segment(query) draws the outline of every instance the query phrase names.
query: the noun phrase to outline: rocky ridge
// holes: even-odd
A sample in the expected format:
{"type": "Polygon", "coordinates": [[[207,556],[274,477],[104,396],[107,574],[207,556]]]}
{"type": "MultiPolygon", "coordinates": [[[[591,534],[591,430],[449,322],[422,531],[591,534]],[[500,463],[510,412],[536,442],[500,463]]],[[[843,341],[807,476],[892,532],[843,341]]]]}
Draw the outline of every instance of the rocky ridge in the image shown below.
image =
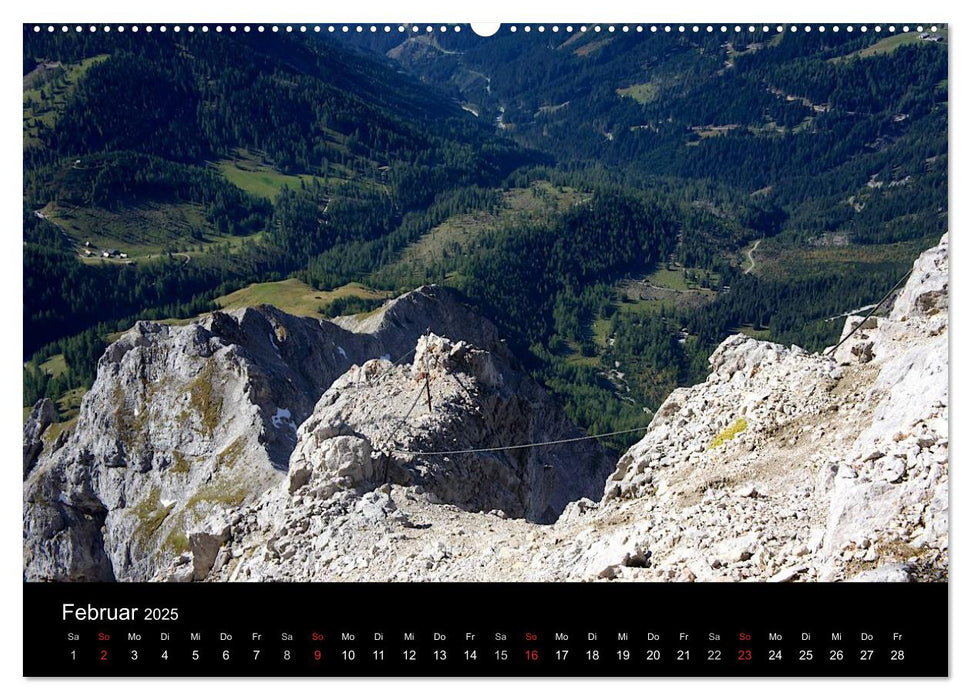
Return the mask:
{"type": "MultiPolygon", "coordinates": [[[[576,575],[661,580],[926,580],[946,577],[948,550],[948,429],[947,416],[948,238],[920,256],[886,318],[870,318],[831,357],[733,335],[711,357],[712,373],[703,384],[673,392],[659,410],[646,436],[623,457],[606,485],[604,502],[575,516],[574,528],[587,525],[574,547],[588,545],[576,558],[553,555],[551,564],[576,575]]],[[[850,316],[840,337],[847,337],[864,319],[850,316]]],[[[557,525],[571,526],[568,516],[557,525]]]]}
{"type": "MultiPolygon", "coordinates": [[[[737,335],[726,339],[711,357],[712,373],[704,383],[675,391],[659,409],[644,438],[623,456],[608,479],[603,499],[584,498],[568,505],[555,524],[543,525],[497,511],[476,513],[458,499],[449,504],[407,478],[377,479],[364,449],[336,445],[324,462],[341,467],[311,470],[315,477],[295,483],[292,462],[290,487],[268,492],[263,500],[212,524],[218,546],[208,580],[625,580],[690,581],[935,580],[946,578],[948,553],[947,360],[947,238],[921,256],[887,318],[870,319],[833,354],[813,354],[737,335]]],[[[339,385],[317,405],[320,416],[350,416],[340,408],[339,385]]],[[[348,420],[371,440],[384,421],[376,418],[370,429],[357,419],[348,420]]],[[[399,455],[394,468],[421,469],[399,455]]],[[[847,318],[844,337],[864,319],[847,318]]]]}
{"type": "MultiPolygon", "coordinates": [[[[45,406],[39,404],[25,429],[24,534],[25,577],[29,580],[141,580],[153,578],[172,558],[194,549],[193,532],[211,514],[247,505],[273,487],[286,482],[292,454],[303,435],[320,440],[320,430],[298,432],[334,381],[354,369],[354,379],[374,369],[392,369],[390,360],[414,352],[418,338],[429,330],[475,346],[492,364],[490,381],[508,384],[505,403],[522,400],[520,413],[508,415],[539,435],[571,429],[561,411],[519,369],[492,324],[478,317],[453,291],[426,286],[392,301],[360,323],[345,319],[340,324],[291,316],[269,306],[211,315],[183,327],[142,321],[108,348],[99,363],[97,380],[83,401],[72,435],[45,450],[43,442],[45,406]]],[[[602,466],[593,480],[574,493],[557,495],[559,506],[584,493],[600,493],[608,467],[602,449],[592,446],[602,466]]],[[[482,422],[481,430],[503,432],[502,424],[482,422]]],[[[329,397],[350,393],[340,382],[329,397]]],[[[537,517],[556,517],[536,504],[537,517]]],[[[515,501],[527,515],[526,500],[515,501]]],[[[364,412],[369,403],[353,404],[364,412]]]]}
{"type": "MultiPolygon", "coordinates": [[[[604,502],[575,517],[574,527],[589,527],[574,542],[586,550],[575,558],[553,555],[551,564],[574,575],[671,580],[810,580],[946,578],[948,543],[948,431],[947,416],[948,236],[939,245],[921,255],[887,318],[871,318],[830,357],[733,335],[711,357],[712,373],[703,384],[675,391],[660,408],[647,435],[624,456],[606,485],[604,502]]],[[[864,319],[850,316],[840,337],[847,337],[864,319]]]]}
{"type": "MultiPolygon", "coordinates": [[[[300,427],[287,481],[266,492],[256,503],[211,518],[194,536],[219,545],[212,555],[211,579],[327,580],[343,567],[373,560],[379,551],[371,540],[384,536],[391,567],[400,555],[390,544],[432,529],[423,517],[414,520],[396,506],[395,497],[420,501],[432,510],[459,513],[484,521],[509,518],[527,524],[553,522],[571,500],[581,496],[599,498],[614,463],[591,441],[500,451],[453,452],[464,450],[576,438],[582,435],[526,376],[512,371],[503,357],[431,334],[420,338],[412,365],[398,366],[374,359],[340,377],[322,397],[311,417],[300,427]]],[[[164,574],[177,581],[199,578],[195,548],[164,574]]],[[[398,578],[411,568],[402,563],[398,578]]]]}
{"type": "MultiPolygon", "coordinates": [[[[612,467],[591,441],[503,451],[479,448],[567,439],[580,434],[522,373],[492,331],[479,338],[462,337],[461,325],[403,338],[416,350],[409,365],[393,365],[380,357],[347,364],[295,414],[286,471],[277,463],[267,486],[236,503],[213,504],[184,526],[186,546],[155,559],[152,572],[132,574],[160,580],[624,580],[689,581],[938,580],[948,576],[948,243],[946,238],[921,256],[886,318],[870,318],[833,353],[814,354],[737,335],[726,339],[710,357],[712,372],[704,383],[674,391],[659,409],[644,437],[612,467]]],[[[64,552],[84,561],[84,538],[66,539],[62,532],[90,533],[95,526],[70,521],[58,534],[64,552]]],[[[388,324],[373,318],[340,321],[343,332],[371,337],[388,324]]],[[[77,515],[87,493],[74,482],[65,519],[77,515]]],[[[70,475],[72,470],[53,466],[45,450],[27,482],[48,470],[70,475]]],[[[845,321],[844,338],[864,320],[853,316],[845,321]]],[[[112,522],[106,518],[102,529],[108,541],[112,522]]]]}

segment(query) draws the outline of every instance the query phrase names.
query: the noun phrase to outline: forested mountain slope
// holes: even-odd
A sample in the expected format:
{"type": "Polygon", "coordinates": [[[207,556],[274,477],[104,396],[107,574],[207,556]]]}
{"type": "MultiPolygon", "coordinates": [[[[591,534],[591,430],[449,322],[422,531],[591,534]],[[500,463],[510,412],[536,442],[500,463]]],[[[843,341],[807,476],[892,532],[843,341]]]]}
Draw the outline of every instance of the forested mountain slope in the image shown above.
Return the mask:
{"type": "MultiPolygon", "coordinates": [[[[839,336],[844,314],[878,300],[947,227],[947,30],[934,33],[763,32],[637,33],[587,25],[587,32],[502,32],[486,40],[465,31],[297,35],[278,33],[24,34],[25,405],[49,395],[68,421],[108,339],[140,318],[182,320],[212,309],[249,284],[300,278],[303,305],[319,297],[321,314],[365,313],[382,298],[433,281],[456,289],[498,324],[505,338],[580,425],[597,432],[643,425],[673,388],[702,379],[713,347],[734,331],[818,350],[839,336]]],[[[276,294],[285,308],[294,280],[276,294]]]]}
{"type": "MultiPolygon", "coordinates": [[[[646,255],[641,270],[627,265],[622,276],[608,274],[598,280],[607,286],[560,291],[559,313],[535,353],[543,357],[549,383],[564,387],[593,372],[608,380],[616,395],[653,408],[678,383],[700,378],[708,353],[733,330],[818,349],[838,337],[842,314],[880,299],[919,253],[945,232],[947,219],[947,30],[897,32],[807,32],[790,27],[721,32],[640,32],[590,24],[585,31],[505,29],[486,41],[462,32],[416,32],[343,35],[342,39],[440,86],[447,84],[463,106],[521,143],[554,156],[557,167],[519,171],[518,183],[541,177],[578,189],[624,188],[655,201],[663,198],[677,238],[669,248],[655,248],[663,265],[646,255]]],[[[531,287],[510,291],[518,275],[504,256],[501,275],[479,272],[475,285],[498,284],[507,309],[523,308],[531,287]]],[[[523,263],[524,276],[531,277],[533,261],[523,263]]],[[[509,246],[493,246],[502,256],[509,246]]]]}

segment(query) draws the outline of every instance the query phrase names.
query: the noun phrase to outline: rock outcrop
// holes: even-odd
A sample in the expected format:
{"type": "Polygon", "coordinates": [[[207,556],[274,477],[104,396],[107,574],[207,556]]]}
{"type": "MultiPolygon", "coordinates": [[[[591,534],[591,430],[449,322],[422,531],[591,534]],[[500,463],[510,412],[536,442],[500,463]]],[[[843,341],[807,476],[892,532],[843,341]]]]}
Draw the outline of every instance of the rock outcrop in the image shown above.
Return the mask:
{"type": "MultiPolygon", "coordinates": [[[[599,498],[614,462],[592,441],[541,445],[535,443],[574,439],[582,436],[544,391],[500,354],[487,352],[467,343],[429,334],[419,339],[412,364],[398,367],[385,360],[372,360],[338,378],[319,401],[311,417],[300,426],[286,482],[266,492],[257,502],[226,514],[234,525],[214,577],[307,580],[326,580],[349,561],[335,553],[361,552],[362,538],[374,538],[386,525],[399,532],[423,529],[399,511],[391,495],[393,486],[433,507],[478,514],[484,524],[500,515],[533,523],[553,523],[568,503],[578,497],[599,498]],[[489,450],[489,446],[503,446],[536,445],[528,448],[489,450]]],[[[189,561],[182,561],[166,574],[171,579],[187,577],[189,561]]]]}
{"type": "MultiPolygon", "coordinates": [[[[43,452],[24,482],[25,576],[31,580],[140,580],[152,578],[160,566],[196,550],[193,534],[211,514],[251,503],[269,489],[286,481],[290,458],[301,436],[318,440],[321,431],[308,427],[298,434],[298,429],[314,412],[315,405],[335,380],[357,366],[391,368],[390,358],[405,356],[427,329],[478,347],[504,369],[500,380],[529,386],[519,414],[508,416],[544,435],[542,422],[554,415],[561,430],[566,419],[518,369],[494,326],[478,316],[449,291],[429,286],[398,298],[360,324],[344,318],[340,324],[291,316],[269,306],[211,315],[183,327],[142,321],[108,348],[99,363],[97,381],[85,397],[72,435],[57,449],[43,452]]],[[[549,507],[602,488],[604,453],[596,449],[602,470],[592,480],[597,487],[551,494],[543,517],[556,517],[549,507]]],[[[39,451],[34,434],[39,417],[25,431],[25,461],[39,451]]],[[[305,454],[304,462],[328,463],[328,458],[305,454]]],[[[362,415],[347,415],[348,421],[364,420],[365,403],[359,404],[362,415]]],[[[350,378],[327,396],[337,400],[350,378]]],[[[312,424],[332,419],[325,410],[312,424]]]]}
{"type": "Polygon", "coordinates": [[[25,422],[23,430],[23,476],[26,477],[27,473],[33,468],[45,445],[44,435],[48,427],[57,421],[57,412],[53,402],[48,397],[38,401],[31,410],[25,422]]]}
{"type": "Polygon", "coordinates": [[[341,462],[327,458],[328,440],[355,440],[375,451],[383,461],[367,468],[367,482],[379,477],[371,471],[386,472],[392,482],[417,486],[442,501],[472,511],[500,510],[512,517],[538,522],[553,522],[569,502],[580,497],[600,498],[604,480],[613,467],[603,451],[590,441],[524,449],[489,451],[489,446],[525,445],[582,436],[540,387],[502,356],[431,334],[419,339],[412,365],[395,367],[385,360],[373,360],[339,378],[320,400],[312,416],[301,428],[290,466],[291,481],[308,471],[317,479],[330,477],[341,462]]]}
{"type": "Polygon", "coordinates": [[[545,565],[569,575],[669,580],[885,580],[946,578],[948,553],[948,236],[939,245],[921,255],[886,319],[873,317],[851,335],[864,319],[848,317],[841,337],[850,337],[832,354],[812,354],[739,335],[726,339],[711,357],[712,372],[705,383],[673,392],[660,408],[646,436],[622,457],[607,483],[603,503],[572,519],[588,527],[574,539],[577,556],[553,555],[545,565]]]}

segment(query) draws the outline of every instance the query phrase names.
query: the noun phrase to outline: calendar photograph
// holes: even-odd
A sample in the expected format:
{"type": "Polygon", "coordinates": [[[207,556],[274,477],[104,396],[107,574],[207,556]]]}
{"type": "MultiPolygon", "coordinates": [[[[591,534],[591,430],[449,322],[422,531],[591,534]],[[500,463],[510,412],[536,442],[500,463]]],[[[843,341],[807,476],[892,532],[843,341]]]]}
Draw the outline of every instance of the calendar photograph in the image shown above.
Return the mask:
{"type": "Polygon", "coordinates": [[[169,24],[23,25],[23,582],[181,584],[196,591],[230,583],[601,584],[602,604],[628,584],[785,583],[811,594],[823,582],[946,583],[949,558],[948,28],[946,24],[501,24],[169,24]]]}

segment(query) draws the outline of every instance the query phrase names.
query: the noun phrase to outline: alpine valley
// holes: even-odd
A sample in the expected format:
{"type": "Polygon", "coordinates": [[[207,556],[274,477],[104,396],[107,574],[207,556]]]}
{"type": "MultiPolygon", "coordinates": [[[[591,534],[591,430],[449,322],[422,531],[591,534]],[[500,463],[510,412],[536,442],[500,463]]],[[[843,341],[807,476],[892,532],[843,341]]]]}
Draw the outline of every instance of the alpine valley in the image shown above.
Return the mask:
{"type": "Polygon", "coordinates": [[[945,581],[948,573],[948,30],[808,33],[782,28],[660,33],[593,25],[476,36],[465,26],[403,27],[384,32],[40,32],[24,27],[24,366],[24,579],[31,581],[454,580],[945,581]]]}

